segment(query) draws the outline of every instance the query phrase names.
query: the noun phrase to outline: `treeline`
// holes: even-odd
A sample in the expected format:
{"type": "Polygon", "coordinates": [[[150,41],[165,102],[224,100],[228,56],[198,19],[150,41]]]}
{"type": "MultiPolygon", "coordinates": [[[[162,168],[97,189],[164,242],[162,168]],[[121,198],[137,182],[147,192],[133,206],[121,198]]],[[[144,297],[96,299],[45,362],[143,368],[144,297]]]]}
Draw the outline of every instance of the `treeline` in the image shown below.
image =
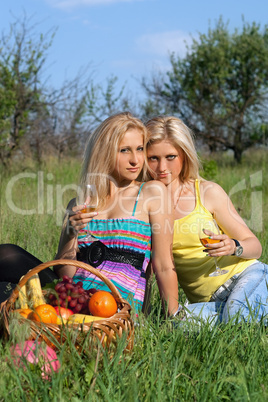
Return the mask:
{"type": "Polygon", "coordinates": [[[88,135],[101,120],[118,111],[129,110],[144,120],[158,114],[173,114],[181,118],[191,127],[201,144],[206,145],[210,151],[223,151],[231,149],[237,162],[241,161],[242,153],[247,149],[258,144],[267,146],[268,121],[267,114],[268,74],[268,25],[262,27],[256,23],[249,24],[244,21],[241,29],[230,30],[220,17],[214,28],[210,28],[206,34],[201,33],[187,48],[186,56],[182,58],[173,52],[170,57],[170,69],[163,73],[153,73],[148,77],[144,77],[140,83],[144,101],[138,99],[134,102],[123,88],[116,90],[117,77],[112,76],[107,78],[106,86],[94,83],[91,67],[84,68],[74,79],[64,82],[60,88],[52,88],[45,76],[47,56],[57,30],[42,33],[38,33],[38,26],[31,23],[31,18],[23,17],[10,24],[10,29],[8,33],[3,32],[0,41],[0,158],[3,165],[8,167],[15,155],[29,156],[41,162],[46,155],[53,154],[59,157],[80,154],[88,135]]]}

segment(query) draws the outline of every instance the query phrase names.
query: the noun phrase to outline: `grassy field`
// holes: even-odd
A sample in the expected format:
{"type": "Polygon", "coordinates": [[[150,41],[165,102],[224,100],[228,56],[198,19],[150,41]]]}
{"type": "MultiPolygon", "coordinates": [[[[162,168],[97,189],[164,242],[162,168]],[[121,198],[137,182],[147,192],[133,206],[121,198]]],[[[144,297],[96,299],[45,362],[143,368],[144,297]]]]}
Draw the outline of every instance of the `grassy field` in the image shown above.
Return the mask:
{"type": "MultiPolygon", "coordinates": [[[[255,325],[244,324],[219,326],[212,329],[205,325],[187,330],[174,326],[172,320],[164,320],[161,315],[159,296],[154,282],[152,298],[152,314],[147,318],[141,315],[136,319],[134,348],[132,353],[122,356],[123,340],[119,343],[117,352],[112,356],[104,353],[99,361],[96,375],[92,377],[89,361],[96,358],[95,351],[80,355],[69,340],[57,353],[62,367],[49,381],[42,380],[38,370],[29,365],[25,370],[16,368],[10,363],[9,342],[0,344],[0,401],[136,401],[268,401],[268,337],[267,330],[262,323],[255,325]]],[[[25,168],[14,168],[8,173],[1,172],[0,225],[0,243],[15,243],[37,256],[42,261],[52,260],[57,249],[63,211],[69,199],[73,196],[80,169],[78,161],[68,160],[59,164],[50,159],[45,166],[36,168],[32,163],[25,164],[25,168]]],[[[268,263],[268,212],[267,208],[268,196],[267,153],[255,152],[244,156],[242,166],[236,166],[227,158],[215,157],[214,162],[206,161],[204,175],[223,186],[242,216],[256,233],[262,243],[263,249],[262,261],[268,263]]],[[[22,331],[16,330],[14,337],[18,340],[23,336],[22,331]]]]}

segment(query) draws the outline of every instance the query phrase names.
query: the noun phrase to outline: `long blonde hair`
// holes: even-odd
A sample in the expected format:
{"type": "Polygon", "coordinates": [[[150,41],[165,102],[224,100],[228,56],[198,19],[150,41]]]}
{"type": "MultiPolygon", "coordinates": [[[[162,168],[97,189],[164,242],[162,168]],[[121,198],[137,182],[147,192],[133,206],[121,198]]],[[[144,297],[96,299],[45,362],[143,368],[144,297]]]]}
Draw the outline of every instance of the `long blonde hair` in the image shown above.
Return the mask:
{"type": "MultiPolygon", "coordinates": [[[[144,143],[144,150],[147,140],[147,131],[142,121],[135,117],[130,112],[122,112],[109,117],[101,123],[93,133],[89,136],[85,150],[80,182],[82,187],[89,182],[95,185],[97,189],[99,197],[99,205],[100,207],[104,205],[110,190],[110,181],[113,181],[113,177],[111,176],[115,168],[117,151],[122,140],[126,132],[130,129],[136,129],[142,134],[144,143]]],[[[137,180],[144,180],[147,172],[147,166],[146,162],[143,169],[137,180]]]]}
{"type": "Polygon", "coordinates": [[[177,150],[181,150],[183,153],[183,166],[179,176],[180,181],[183,183],[191,179],[196,179],[201,177],[199,175],[200,163],[195,147],[191,130],[184,124],[182,120],[173,116],[158,116],[151,119],[144,125],[147,127],[148,133],[147,149],[153,144],[164,140],[169,141],[177,150]]]}

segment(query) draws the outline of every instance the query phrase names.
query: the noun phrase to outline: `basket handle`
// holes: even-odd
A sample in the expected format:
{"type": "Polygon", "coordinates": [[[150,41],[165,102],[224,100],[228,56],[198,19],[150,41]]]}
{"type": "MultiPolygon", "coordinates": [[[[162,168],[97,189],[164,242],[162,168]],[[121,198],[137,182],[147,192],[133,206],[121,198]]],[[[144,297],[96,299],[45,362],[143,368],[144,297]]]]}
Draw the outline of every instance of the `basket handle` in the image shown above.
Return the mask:
{"type": "Polygon", "coordinates": [[[19,293],[21,287],[25,285],[28,280],[35,274],[37,274],[41,271],[49,267],[59,265],[69,265],[77,267],[84,269],[89,272],[90,272],[99,278],[108,286],[116,300],[119,302],[123,302],[124,301],[121,295],[115,285],[98,270],[94,268],[90,265],[80,261],[74,260],[62,259],[54,260],[43,263],[30,270],[22,277],[17,285],[13,290],[11,294],[6,302],[6,308],[10,307],[15,302],[18,297],[19,293]]]}

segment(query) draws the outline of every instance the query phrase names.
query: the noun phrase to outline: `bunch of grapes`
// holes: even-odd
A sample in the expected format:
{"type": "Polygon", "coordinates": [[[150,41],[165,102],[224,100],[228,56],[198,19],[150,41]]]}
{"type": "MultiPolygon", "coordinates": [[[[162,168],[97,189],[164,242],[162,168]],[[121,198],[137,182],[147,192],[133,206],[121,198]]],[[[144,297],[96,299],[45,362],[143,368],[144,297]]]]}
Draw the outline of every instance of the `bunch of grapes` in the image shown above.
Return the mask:
{"type": "Polygon", "coordinates": [[[72,278],[71,278],[64,274],[62,281],[58,282],[55,286],[55,290],[56,294],[54,293],[49,295],[50,304],[53,306],[59,306],[71,309],[75,313],[81,313],[88,314],[88,304],[90,297],[90,291],[85,290],[82,286],[82,282],[81,281],[74,283],[72,278]]]}

